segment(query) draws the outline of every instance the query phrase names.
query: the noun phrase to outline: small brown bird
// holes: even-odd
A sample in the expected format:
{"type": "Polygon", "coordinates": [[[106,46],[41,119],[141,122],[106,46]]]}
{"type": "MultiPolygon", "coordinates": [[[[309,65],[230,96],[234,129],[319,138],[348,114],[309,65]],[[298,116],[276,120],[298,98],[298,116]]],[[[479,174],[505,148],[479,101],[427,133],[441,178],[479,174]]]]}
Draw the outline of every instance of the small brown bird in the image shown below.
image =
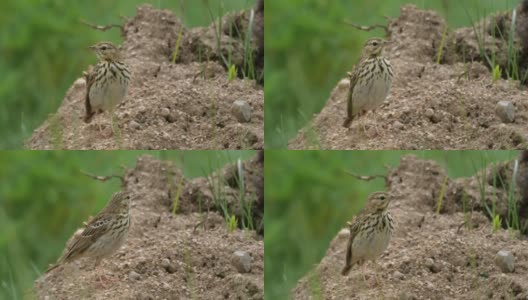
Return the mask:
{"type": "Polygon", "coordinates": [[[126,239],[130,223],[129,209],[130,207],[130,195],[125,192],[118,192],[114,194],[109,202],[93,219],[89,220],[81,234],[75,235],[70,239],[62,256],[58,259],[57,263],[48,268],[47,273],[61,265],[78,259],[82,257],[90,257],[95,258],[96,269],[102,259],[110,255],[120,248],[126,239]]]}
{"type": "Polygon", "coordinates": [[[375,261],[386,249],[389,243],[393,229],[393,221],[387,210],[389,203],[389,197],[387,192],[375,192],[369,196],[366,206],[363,211],[348,223],[350,230],[350,234],[346,252],[346,262],[341,274],[344,276],[348,275],[351,269],[356,263],[362,266],[365,261],[370,260],[375,261]]]}
{"type": "Polygon", "coordinates": [[[349,128],[355,116],[363,114],[378,107],[386,98],[391,88],[393,76],[393,69],[389,61],[383,57],[383,51],[388,41],[378,38],[372,38],[367,41],[363,47],[361,57],[359,62],[349,74],[350,78],[350,85],[347,97],[347,116],[343,124],[344,127],[349,128]]]}
{"type": "Polygon", "coordinates": [[[120,52],[118,48],[110,42],[101,42],[89,47],[97,54],[99,62],[92,70],[85,74],[87,91],[86,89],[85,105],[86,113],[84,120],[88,124],[92,119],[96,112],[109,111],[112,117],[115,107],[125,98],[127,91],[130,78],[130,73],[128,67],[122,60],[120,52]]]}

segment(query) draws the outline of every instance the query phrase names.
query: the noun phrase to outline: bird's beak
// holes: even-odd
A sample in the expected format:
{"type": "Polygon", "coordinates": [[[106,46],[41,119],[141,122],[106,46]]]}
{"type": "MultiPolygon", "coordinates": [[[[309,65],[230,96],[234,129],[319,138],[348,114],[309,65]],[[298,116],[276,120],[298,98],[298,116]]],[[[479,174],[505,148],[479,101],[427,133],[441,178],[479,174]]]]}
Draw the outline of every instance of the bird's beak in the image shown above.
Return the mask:
{"type": "Polygon", "coordinates": [[[93,46],[89,46],[88,49],[95,50],[96,49],[95,45],[91,45],[93,46]]]}

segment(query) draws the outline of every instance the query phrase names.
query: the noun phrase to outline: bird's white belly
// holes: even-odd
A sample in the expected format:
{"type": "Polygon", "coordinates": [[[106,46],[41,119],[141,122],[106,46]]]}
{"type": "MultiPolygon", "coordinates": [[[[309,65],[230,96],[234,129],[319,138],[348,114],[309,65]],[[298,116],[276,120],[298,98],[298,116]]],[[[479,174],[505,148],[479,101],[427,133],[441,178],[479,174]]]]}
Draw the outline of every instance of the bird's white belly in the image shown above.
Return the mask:
{"type": "Polygon", "coordinates": [[[104,87],[100,88],[93,86],[90,90],[90,103],[92,106],[94,111],[100,110],[112,111],[123,99],[127,91],[127,86],[119,83],[119,80],[116,78],[109,78],[109,82],[104,87]]]}
{"type": "Polygon", "coordinates": [[[369,239],[360,237],[356,237],[353,242],[352,247],[352,251],[354,258],[360,259],[365,261],[368,260],[373,260],[379,257],[386,249],[389,243],[391,235],[391,230],[384,230],[372,235],[369,239]]]}
{"type": "Polygon", "coordinates": [[[379,73],[372,78],[368,83],[366,80],[358,80],[352,94],[353,102],[353,109],[358,112],[364,110],[371,110],[383,103],[387,96],[390,90],[392,79],[388,76],[381,75],[381,73],[379,73]]]}

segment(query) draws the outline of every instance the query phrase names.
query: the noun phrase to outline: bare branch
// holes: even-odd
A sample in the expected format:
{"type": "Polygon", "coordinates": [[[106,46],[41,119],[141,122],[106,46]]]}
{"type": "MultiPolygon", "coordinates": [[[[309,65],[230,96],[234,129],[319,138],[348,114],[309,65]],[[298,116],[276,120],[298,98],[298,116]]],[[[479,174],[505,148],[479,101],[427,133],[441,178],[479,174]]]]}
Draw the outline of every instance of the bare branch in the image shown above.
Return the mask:
{"type": "Polygon", "coordinates": [[[343,170],[344,173],[357,179],[365,181],[370,181],[379,178],[383,178],[386,182],[388,178],[386,175],[370,175],[372,176],[357,175],[345,170],[343,170]]]}
{"type": "Polygon", "coordinates": [[[81,173],[93,179],[98,180],[103,182],[107,181],[112,178],[118,178],[121,180],[122,186],[125,186],[125,180],[123,176],[115,175],[103,176],[99,176],[91,174],[82,170],[80,170],[81,173]]]}
{"type": "Polygon", "coordinates": [[[123,29],[123,26],[118,24],[111,24],[103,26],[99,25],[95,25],[90,23],[86,21],[81,19],[80,22],[96,30],[98,30],[103,31],[103,32],[115,27],[120,28],[122,32],[123,29]]]}
{"type": "Polygon", "coordinates": [[[360,30],[365,31],[370,31],[378,28],[383,29],[384,29],[385,33],[388,34],[388,26],[378,24],[370,26],[364,26],[358,25],[347,20],[344,20],[343,22],[348,25],[360,30]]]}

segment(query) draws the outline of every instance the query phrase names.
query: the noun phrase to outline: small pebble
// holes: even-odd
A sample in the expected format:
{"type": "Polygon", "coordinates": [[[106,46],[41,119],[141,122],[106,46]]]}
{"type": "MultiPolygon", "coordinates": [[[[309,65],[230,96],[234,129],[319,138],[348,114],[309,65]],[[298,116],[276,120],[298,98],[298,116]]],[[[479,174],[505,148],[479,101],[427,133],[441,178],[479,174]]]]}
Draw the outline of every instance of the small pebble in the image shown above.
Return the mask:
{"type": "Polygon", "coordinates": [[[235,267],[238,271],[240,273],[247,273],[251,271],[251,257],[247,252],[238,250],[234,252],[232,258],[231,262],[235,267]]]}
{"type": "Polygon", "coordinates": [[[441,119],[439,114],[434,112],[434,110],[430,108],[425,111],[425,116],[433,123],[439,123],[441,119]]]}
{"type": "Polygon", "coordinates": [[[400,123],[402,122],[396,121],[393,124],[394,128],[398,130],[403,130],[404,128],[404,124],[400,123]]]}
{"type": "Polygon", "coordinates": [[[141,279],[141,275],[138,273],[134,271],[131,271],[129,275],[129,278],[132,280],[139,281],[141,279]]]}
{"type": "Polygon", "coordinates": [[[130,120],[129,127],[135,130],[139,130],[141,127],[141,125],[137,122],[133,120],[131,122],[130,120]]]}
{"type": "Polygon", "coordinates": [[[167,272],[172,274],[172,273],[176,272],[176,267],[172,264],[171,263],[169,259],[166,258],[161,261],[161,265],[167,272]]]}
{"type": "Polygon", "coordinates": [[[403,280],[405,277],[405,275],[398,271],[395,271],[393,274],[394,278],[399,280],[403,280]]]}
{"type": "Polygon", "coordinates": [[[251,108],[247,102],[243,100],[235,100],[231,108],[231,112],[236,118],[239,122],[243,123],[250,122],[251,118],[251,108]]]}
{"type": "Polygon", "coordinates": [[[165,108],[162,108],[160,113],[162,117],[163,116],[165,118],[167,118],[170,114],[170,110],[168,108],[164,107],[165,108]]]}
{"type": "Polygon", "coordinates": [[[425,111],[425,116],[428,118],[430,118],[434,116],[434,110],[430,108],[425,111]]]}
{"type": "Polygon", "coordinates": [[[515,108],[513,104],[509,101],[499,101],[496,106],[495,112],[499,117],[503,123],[510,123],[514,122],[515,118],[515,108]]]}
{"type": "Polygon", "coordinates": [[[495,260],[495,264],[505,273],[510,273],[514,271],[515,267],[514,262],[514,258],[510,251],[504,250],[500,250],[496,255],[495,260]]]}

